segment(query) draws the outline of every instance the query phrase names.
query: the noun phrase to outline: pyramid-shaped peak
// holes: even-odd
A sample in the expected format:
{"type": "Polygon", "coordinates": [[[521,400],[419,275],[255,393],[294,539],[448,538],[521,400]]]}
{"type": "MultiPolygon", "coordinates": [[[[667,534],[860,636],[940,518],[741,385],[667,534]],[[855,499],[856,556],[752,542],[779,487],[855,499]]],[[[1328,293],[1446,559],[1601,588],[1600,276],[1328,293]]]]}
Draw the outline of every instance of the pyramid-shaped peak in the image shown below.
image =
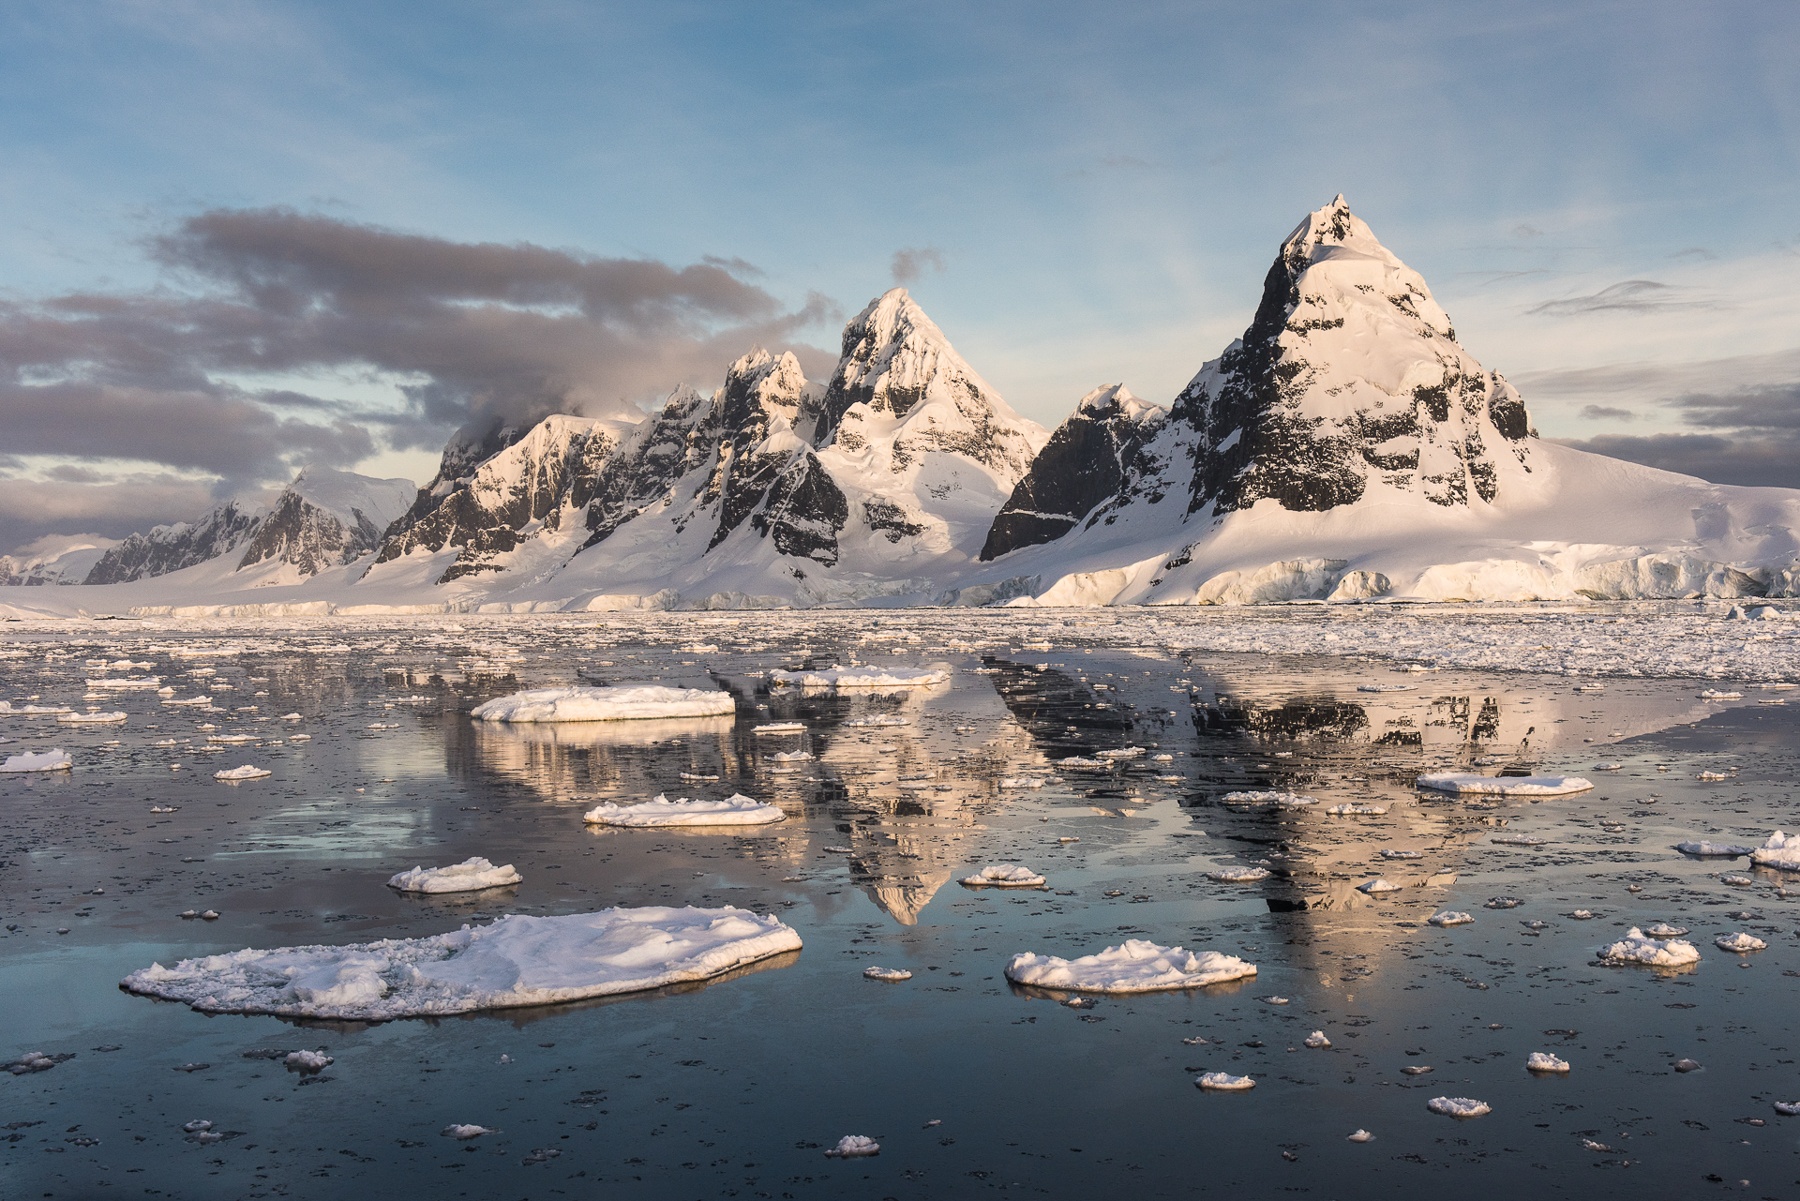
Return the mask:
{"type": "Polygon", "coordinates": [[[1282,246],[1282,257],[1295,275],[1309,264],[1345,256],[1375,259],[1392,266],[1403,267],[1401,261],[1381,243],[1367,223],[1353,213],[1340,192],[1330,203],[1310,213],[1285,239],[1282,246]]]}
{"type": "Polygon", "coordinates": [[[1142,421],[1164,412],[1163,407],[1141,399],[1121,383],[1097,387],[1082,397],[1077,406],[1077,411],[1093,417],[1118,417],[1135,422],[1142,421]]]}

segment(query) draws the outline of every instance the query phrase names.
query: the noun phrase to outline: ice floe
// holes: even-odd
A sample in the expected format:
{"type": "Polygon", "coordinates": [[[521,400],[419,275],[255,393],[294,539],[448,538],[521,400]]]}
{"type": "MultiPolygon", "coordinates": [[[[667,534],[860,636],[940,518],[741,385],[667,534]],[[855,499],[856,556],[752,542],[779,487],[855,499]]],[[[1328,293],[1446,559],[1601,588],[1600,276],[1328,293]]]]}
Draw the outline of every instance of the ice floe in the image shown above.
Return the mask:
{"type": "Polygon", "coordinates": [[[1357,890],[1370,895],[1399,891],[1402,887],[1381,877],[1377,877],[1356,886],[1357,890]]]}
{"type": "Polygon", "coordinates": [[[1043,777],[1021,776],[1014,777],[1003,777],[998,782],[998,787],[1005,789],[1041,789],[1047,781],[1043,777]]]}
{"type": "Polygon", "coordinates": [[[880,1144],[870,1137],[859,1135],[844,1135],[835,1146],[825,1152],[826,1156],[837,1158],[853,1158],[873,1156],[880,1153],[880,1144]]]}
{"type": "Polygon", "coordinates": [[[1314,1030],[1304,1040],[1304,1045],[1311,1049],[1329,1049],[1332,1045],[1330,1040],[1322,1030],[1314,1030]]]}
{"type": "Polygon", "coordinates": [[[470,1140],[486,1134],[495,1133],[493,1129],[474,1124],[465,1124],[453,1123],[443,1128],[440,1135],[463,1141],[470,1140]]]}
{"type": "Polygon", "coordinates": [[[1691,943],[1676,939],[1659,940],[1649,937],[1639,928],[1632,926],[1624,938],[1599,949],[1598,956],[1604,962],[1611,964],[1636,964],[1657,967],[1678,967],[1696,964],[1700,961],[1699,952],[1691,943]]]}
{"type": "Polygon", "coordinates": [[[1389,811],[1385,805],[1359,802],[1343,802],[1328,807],[1323,811],[1329,815],[1344,816],[1383,816],[1389,811]]]}
{"type": "Polygon", "coordinates": [[[252,764],[247,764],[234,768],[217,770],[213,774],[213,778],[220,781],[233,782],[264,778],[272,776],[272,770],[252,764]]]}
{"type": "Polygon", "coordinates": [[[72,757],[63,749],[53,749],[43,752],[23,752],[9,756],[0,764],[0,773],[36,773],[71,770],[73,765],[72,757]]]}
{"type": "Polygon", "coordinates": [[[1364,1129],[1359,1128],[1346,1136],[1347,1140],[1358,1143],[1366,1143],[1374,1140],[1376,1136],[1364,1129]]]}
{"type": "Polygon", "coordinates": [[[538,1005],[640,991],[670,984],[707,979],[802,946],[799,934],[776,918],[739,909],[652,906],[556,916],[508,915],[489,925],[433,936],[338,946],[309,946],[236,952],[180,961],[172,969],[156,964],[127,976],[120,984],[129,992],[185,1002],[199,1011],[372,1021],[538,1005]]]}
{"type": "Polygon", "coordinates": [[[1254,1088],[1255,1082],[1250,1076],[1236,1076],[1220,1070],[1201,1074],[1195,1082],[1198,1087],[1211,1091],[1246,1091],[1254,1088]]]}
{"type": "Polygon", "coordinates": [[[1485,1102],[1471,1098],[1439,1096],[1427,1102],[1427,1107],[1432,1113],[1459,1118],[1473,1118],[1483,1116],[1491,1112],[1491,1106],[1485,1102]]]}
{"type": "Polygon", "coordinates": [[[63,724],[78,725],[119,724],[127,720],[128,716],[124,711],[87,712],[86,713],[64,712],[57,717],[57,721],[63,724]]]}
{"type": "Polygon", "coordinates": [[[734,715],[736,703],[731,693],[721,690],[692,689],[652,685],[592,687],[584,686],[532,689],[490,700],[474,707],[470,716],[481,721],[520,723],[640,720],[734,715]]]}
{"type": "Polygon", "coordinates": [[[523,879],[512,864],[497,866],[485,858],[477,856],[450,866],[431,868],[417,867],[396,874],[387,881],[388,887],[404,892],[427,894],[466,892],[518,884],[523,879]]]}
{"type": "Polygon", "coordinates": [[[1554,1074],[1565,1074],[1571,1070],[1571,1065],[1566,1061],[1551,1053],[1543,1052],[1531,1052],[1527,1058],[1526,1070],[1535,1073],[1554,1074]]]}
{"type": "Polygon", "coordinates": [[[797,721],[777,722],[761,724],[754,727],[752,732],[757,735],[764,736],[773,736],[803,734],[808,730],[805,723],[797,721]]]}
{"type": "Polygon", "coordinates": [[[960,880],[965,887],[1040,888],[1046,884],[1046,878],[1017,864],[991,864],[984,867],[972,875],[960,880]]]}
{"type": "Polygon", "coordinates": [[[869,966],[863,970],[863,976],[868,979],[885,982],[902,982],[911,979],[913,974],[910,970],[888,968],[880,966],[869,966]]]}
{"type": "Polygon", "coordinates": [[[1206,873],[1207,878],[1216,882],[1227,883],[1252,883],[1268,878],[1271,873],[1267,868],[1256,866],[1242,866],[1240,867],[1227,867],[1206,873]]]}
{"type": "Polygon", "coordinates": [[[1581,777],[1565,776],[1487,776],[1457,773],[1430,773],[1417,778],[1416,787],[1427,790],[1460,794],[1518,796],[1561,796],[1591,790],[1594,786],[1591,781],[1581,777]]]}
{"type": "Polygon", "coordinates": [[[1715,937],[1714,943],[1719,949],[1740,954],[1764,950],[1768,946],[1764,940],[1744,932],[1736,932],[1715,937]]]}
{"type": "Polygon", "coordinates": [[[934,686],[949,681],[950,672],[938,669],[927,669],[915,671],[887,670],[870,667],[850,667],[834,666],[830,668],[797,671],[775,670],[767,673],[771,683],[777,686],[811,689],[851,689],[880,690],[934,686]]]}
{"type": "Polygon", "coordinates": [[[304,1049],[290,1052],[283,1057],[284,1065],[290,1069],[306,1074],[315,1074],[332,1065],[335,1061],[332,1056],[320,1052],[304,1049]]]}
{"type": "Polygon", "coordinates": [[[720,800],[678,798],[673,801],[661,793],[654,800],[629,804],[603,803],[586,812],[583,819],[587,824],[633,828],[656,828],[690,826],[733,826],[764,825],[784,820],[786,815],[780,807],[739,794],[720,800]]]}
{"type": "Polygon", "coordinates": [[[1783,870],[1800,871],[1800,835],[1790,836],[1775,830],[1764,844],[1750,852],[1752,862],[1760,866],[1778,868],[1783,870]]]}
{"type": "Polygon", "coordinates": [[[1659,939],[1663,939],[1680,937],[1690,932],[1688,928],[1660,921],[1656,921],[1643,928],[1645,933],[1651,937],[1659,939]]]}
{"type": "Polygon", "coordinates": [[[1474,917],[1466,912],[1445,909],[1432,914],[1427,920],[1428,924],[1442,928],[1474,923],[1474,917]]]}
{"type": "Polygon", "coordinates": [[[1222,983],[1256,975],[1256,966],[1237,957],[1213,951],[1194,953],[1179,947],[1164,947],[1147,940],[1133,939],[1098,953],[1073,959],[1026,953],[1015,954],[1004,971],[1009,979],[1021,984],[1085,992],[1132,993],[1178,989],[1222,983]]]}
{"type": "Polygon", "coordinates": [[[1674,849],[1686,855],[1704,858],[1714,857],[1721,858],[1732,858],[1750,854],[1754,848],[1744,846],[1715,842],[1707,840],[1690,840],[1675,844],[1674,849]]]}

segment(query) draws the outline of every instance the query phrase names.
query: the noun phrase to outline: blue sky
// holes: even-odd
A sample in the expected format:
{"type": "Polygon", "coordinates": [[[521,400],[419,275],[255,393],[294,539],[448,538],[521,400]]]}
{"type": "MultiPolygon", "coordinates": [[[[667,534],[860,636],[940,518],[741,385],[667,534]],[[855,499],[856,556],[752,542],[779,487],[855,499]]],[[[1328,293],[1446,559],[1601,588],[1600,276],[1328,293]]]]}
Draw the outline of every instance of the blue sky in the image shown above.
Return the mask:
{"type": "Polygon", "coordinates": [[[204,506],[211,494],[278,476],[306,457],[390,473],[427,476],[466,383],[434,379],[429,355],[372,364],[340,339],[259,372],[203,356],[141,376],[113,367],[75,431],[34,410],[29,438],[9,447],[4,416],[30,386],[68,383],[117,350],[62,346],[115,297],[171,309],[243,284],[214,242],[167,243],[203,214],[282,207],[335,228],[368,225],[454,245],[532,243],[586,260],[645,259],[680,269],[715,262],[756,297],[680,296],[680,319],[624,331],[641,360],[594,387],[647,399],[681,380],[710,388],[741,336],[832,349],[840,321],[893,282],[896,252],[917,251],[910,288],[973,364],[1024,414],[1054,425],[1091,386],[1117,380],[1162,401],[1246,325],[1275,246],[1303,214],[1341,191],[1391,248],[1424,274],[1473,353],[1520,384],[1542,431],[1722,478],[1776,482],[1800,420],[1800,6],[1764,3],[1496,4],[644,4],[22,3],[0,12],[0,327],[0,379],[0,548],[44,532],[111,532],[204,506]],[[125,419],[113,444],[90,428],[111,397],[136,398],[141,421],[179,410],[183,387],[229,409],[242,439],[212,455],[139,455],[125,419]],[[85,298],[55,332],[62,361],[27,340],[68,296],[85,298]]]}

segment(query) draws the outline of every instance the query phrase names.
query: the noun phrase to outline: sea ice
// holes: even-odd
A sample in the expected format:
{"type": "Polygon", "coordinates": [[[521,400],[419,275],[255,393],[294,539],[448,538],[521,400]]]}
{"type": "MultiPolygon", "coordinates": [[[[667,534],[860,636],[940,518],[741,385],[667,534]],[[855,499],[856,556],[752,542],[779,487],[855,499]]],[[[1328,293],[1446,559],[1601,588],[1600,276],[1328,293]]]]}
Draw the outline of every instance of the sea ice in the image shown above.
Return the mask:
{"type": "Polygon", "coordinates": [[[753,733],[757,735],[768,736],[799,734],[807,732],[807,727],[803,722],[795,721],[777,722],[761,724],[753,728],[753,733]]]}
{"type": "Polygon", "coordinates": [[[577,686],[528,690],[483,702],[470,712],[476,720],[517,723],[633,720],[734,715],[737,702],[728,691],[669,687],[657,685],[597,687],[577,686]]]}
{"type": "Polygon", "coordinates": [[[1427,1102],[1427,1107],[1433,1113],[1460,1118],[1472,1118],[1486,1115],[1491,1112],[1491,1106],[1484,1102],[1470,1098],[1436,1097],[1427,1102]]]}
{"type": "Polygon", "coordinates": [[[1800,1101],[1785,1102],[1775,1101],[1773,1105],[1777,1112],[1786,1116],[1800,1116],[1800,1101]]]}
{"type": "Polygon", "coordinates": [[[1273,790],[1253,790],[1228,792],[1221,799],[1222,803],[1230,805],[1271,805],[1282,808],[1308,807],[1317,803],[1315,798],[1287,791],[1273,790]]]}
{"type": "Polygon", "coordinates": [[[1005,969],[1006,976],[1017,983],[1086,992],[1131,993],[1177,989],[1215,984],[1255,976],[1256,966],[1239,958],[1212,951],[1195,954],[1178,947],[1163,947],[1147,940],[1133,939],[1095,954],[1072,959],[1026,953],[1015,954],[1005,969]]]}
{"type": "Polygon", "coordinates": [[[995,887],[1042,888],[1046,883],[1046,878],[1016,864],[986,865],[973,875],[962,879],[961,883],[968,887],[995,887]]]}
{"type": "Polygon", "coordinates": [[[555,916],[508,915],[484,927],[465,926],[449,934],[348,945],[253,949],[181,961],[169,969],[157,964],[129,975],[120,983],[128,992],[186,1002],[198,1011],[371,1021],[548,1004],[638,991],[711,977],[802,946],[799,935],[778,919],[727,906],[713,909],[651,906],[555,916]]]}
{"type": "Polygon", "coordinates": [[[284,1058],[285,1067],[304,1073],[317,1073],[336,1062],[332,1056],[309,1050],[298,1050],[288,1053],[284,1058]]]}
{"type": "Polygon", "coordinates": [[[1021,777],[1004,777],[999,780],[998,787],[1005,789],[1039,789],[1043,787],[1046,781],[1041,777],[1019,776],[1021,777]]]}
{"type": "Polygon", "coordinates": [[[216,780],[231,782],[265,778],[273,775],[272,770],[250,764],[246,764],[235,768],[218,770],[213,774],[216,780]]]}
{"type": "Polygon", "coordinates": [[[932,669],[917,671],[887,670],[871,667],[833,667],[824,669],[794,671],[774,670],[768,674],[773,685],[811,689],[856,689],[879,690],[933,686],[947,682],[950,677],[947,671],[932,669]]]}
{"type": "Polygon", "coordinates": [[[474,1124],[453,1124],[445,1127],[440,1133],[444,1136],[465,1141],[487,1134],[496,1132],[493,1129],[474,1124]]]}
{"type": "Polygon", "coordinates": [[[484,889],[518,884],[523,879],[512,864],[496,866],[484,857],[473,857],[450,866],[427,869],[419,866],[392,876],[387,882],[389,887],[404,892],[431,894],[478,891],[484,889]]]}
{"type": "Polygon", "coordinates": [[[1388,881],[1384,878],[1377,877],[1356,886],[1357,890],[1371,895],[1396,891],[1400,890],[1401,886],[1388,881]]]}
{"type": "Polygon", "coordinates": [[[1645,933],[1654,938],[1661,939],[1675,938],[1685,935],[1690,932],[1687,928],[1660,921],[1656,921],[1644,928],[1645,933]]]}
{"type": "Polygon", "coordinates": [[[1359,1143],[1366,1143],[1374,1140],[1375,1136],[1371,1133],[1364,1129],[1359,1128],[1347,1136],[1347,1141],[1359,1143]]]}
{"type": "Polygon", "coordinates": [[[1739,845],[1713,842],[1708,840],[1691,840],[1675,844],[1675,849],[1684,854],[1697,857],[1718,857],[1729,858],[1750,854],[1754,848],[1739,845]]]}
{"type": "Polygon", "coordinates": [[[1417,777],[1416,786],[1422,789],[1461,794],[1517,796],[1560,796],[1591,790],[1594,786],[1591,781],[1580,777],[1556,776],[1501,776],[1493,777],[1471,774],[1447,773],[1433,773],[1417,777]]]}
{"type": "Polygon", "coordinates": [[[1208,879],[1224,883],[1250,883],[1265,879],[1271,874],[1268,869],[1258,866],[1249,866],[1245,867],[1227,867],[1206,873],[1208,879]]]}
{"type": "Polygon", "coordinates": [[[1533,1052],[1527,1057],[1526,1070],[1535,1073],[1553,1073],[1564,1074],[1570,1072],[1570,1064],[1552,1053],[1542,1052],[1533,1052]]]}
{"type": "Polygon", "coordinates": [[[1761,847],[1756,848],[1750,852],[1752,862],[1760,866],[1779,868],[1783,870],[1800,871],[1800,834],[1789,836],[1780,831],[1775,831],[1761,847]]]}
{"type": "Polygon", "coordinates": [[[1315,1030],[1304,1039],[1304,1046],[1313,1049],[1329,1049],[1332,1045],[1330,1040],[1322,1030],[1315,1030]]]}
{"type": "Polygon", "coordinates": [[[1637,964],[1658,967],[1678,967],[1699,963],[1700,956],[1696,948],[1689,942],[1674,939],[1659,940],[1648,937],[1638,928],[1632,927],[1624,938],[1598,950],[1598,956],[1602,961],[1612,964],[1637,964]]]}
{"type": "Polygon", "coordinates": [[[1196,1080],[1197,1087],[1211,1091],[1246,1091],[1255,1087],[1255,1082],[1250,1076],[1236,1076],[1220,1071],[1202,1073],[1196,1080]]]}
{"type": "Polygon", "coordinates": [[[112,711],[108,712],[93,712],[85,713],[63,712],[57,717],[58,723],[76,725],[109,724],[119,724],[127,720],[127,714],[122,711],[112,711]]]}
{"type": "Polygon", "coordinates": [[[860,1135],[844,1135],[835,1146],[825,1152],[826,1156],[837,1158],[850,1158],[874,1156],[880,1153],[880,1145],[874,1139],[860,1135]]]}
{"type": "Polygon", "coordinates": [[[1442,928],[1473,923],[1474,919],[1469,913],[1445,909],[1432,914],[1427,920],[1429,924],[1442,928]]]}
{"type": "Polygon", "coordinates": [[[0,773],[30,773],[72,770],[72,758],[62,749],[52,749],[44,752],[23,752],[9,756],[0,764],[0,773]]]}
{"type": "Polygon", "coordinates": [[[603,803],[586,812],[583,819],[587,824],[635,828],[656,828],[686,826],[736,826],[768,824],[784,820],[786,815],[780,807],[737,794],[722,800],[691,799],[683,798],[672,800],[660,794],[651,801],[628,804],[603,803]]]}
{"type": "Polygon", "coordinates": [[[1368,803],[1350,802],[1345,802],[1329,806],[1325,811],[1328,815],[1351,816],[1376,816],[1385,815],[1388,811],[1386,806],[1368,803]]]}
{"type": "Polygon", "coordinates": [[[885,982],[900,982],[911,979],[913,974],[910,970],[902,969],[894,969],[878,966],[871,966],[864,969],[863,974],[864,978],[885,982]]]}
{"type": "Polygon", "coordinates": [[[1504,910],[1519,907],[1525,903],[1521,898],[1503,895],[1490,898],[1484,902],[1484,907],[1495,910],[1504,910]]]}
{"type": "Polygon", "coordinates": [[[1745,953],[1764,950],[1768,946],[1764,940],[1743,932],[1735,932],[1715,938],[1714,943],[1721,950],[1738,953],[1745,953]]]}

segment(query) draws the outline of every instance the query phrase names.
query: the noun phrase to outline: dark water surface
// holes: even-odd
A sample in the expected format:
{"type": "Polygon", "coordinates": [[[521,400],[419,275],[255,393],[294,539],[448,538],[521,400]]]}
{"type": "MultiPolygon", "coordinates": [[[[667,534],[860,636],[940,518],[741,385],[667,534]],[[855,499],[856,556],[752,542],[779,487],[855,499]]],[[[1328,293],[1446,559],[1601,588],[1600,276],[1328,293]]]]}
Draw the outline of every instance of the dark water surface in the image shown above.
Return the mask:
{"type": "Polygon", "coordinates": [[[154,691],[101,692],[93,703],[131,714],[124,726],[66,727],[49,717],[0,717],[0,755],[61,745],[77,758],[72,776],[0,776],[0,1055],[73,1055],[45,1072],[0,1076],[0,1197],[342,1197],[940,1198],[989,1194],[1380,1197],[1411,1188],[1489,1196],[1800,1196],[1800,1124],[1771,1105],[1800,1099],[1799,915],[1778,874],[1676,854],[1682,838],[1750,843],[1800,825],[1800,694],[1745,688],[1743,700],[1704,702],[1694,681],[1618,680],[1583,694],[1567,679],[1399,669],[1343,660],[1193,654],[1102,620],[753,615],[646,619],[99,628],[81,638],[9,629],[0,643],[0,699],[87,707],[86,679],[154,676],[212,710],[164,706],[154,691]],[[120,992],[119,978],[150,963],[238,949],[427,935],[509,912],[568,913],[620,904],[732,904],[783,916],[806,949],[705,986],[597,1003],[365,1027],[204,1014],[120,992]],[[1236,986],[1067,1004],[1007,985],[1001,970],[1015,951],[1083,955],[1134,937],[1245,956],[1260,975],[1236,986]],[[728,685],[740,699],[737,720],[497,729],[469,721],[472,703],[521,688],[583,681],[728,685]],[[600,799],[730,793],[778,802],[789,820],[745,833],[588,830],[580,813],[600,799]],[[1539,802],[1434,800],[1410,786],[1421,769],[1479,765],[1589,774],[1596,791],[1539,802]],[[896,695],[769,692],[768,669],[851,661],[951,669],[950,685],[896,695]],[[383,885],[393,871],[479,855],[520,868],[519,887],[440,900],[398,896],[383,885]],[[1703,962],[1684,974],[1596,966],[1594,948],[1658,918],[1690,928],[1703,962]],[[1000,861],[1045,873],[1048,892],[967,891],[955,881],[1000,861]],[[1134,745],[1147,750],[1113,770],[1054,770],[1054,759],[1134,745]],[[312,1077],[246,1052],[323,1048],[336,1062],[312,1077]],[[1307,809],[1224,803],[1226,792],[1289,789],[1318,799],[1307,809]],[[1426,1112],[1440,1094],[1487,1100],[1491,1115],[1461,1122],[1426,1112]],[[838,1162],[822,1154],[845,1133],[874,1136],[880,1157],[838,1162]],[[1256,1078],[1248,1094],[1201,1093],[1194,1076],[1217,1069],[1256,1078]],[[1542,1049],[1574,1064],[1566,1078],[1531,1077],[1524,1057],[1542,1049]],[[1716,950],[1713,937],[1741,929],[1770,944],[1747,957],[1716,950]],[[1272,871],[1257,884],[1215,884],[1205,872],[1257,863],[1272,871]],[[222,785],[211,772],[246,762],[273,768],[272,779],[222,785]],[[1472,912],[1475,924],[1438,930],[1424,919],[1444,907],[1472,912]],[[806,736],[756,737],[752,725],[804,720],[806,736]],[[862,979],[871,963],[915,972],[900,985],[862,979]],[[439,1134],[451,1122],[497,1130],[465,1144],[439,1134]],[[1372,900],[1353,886],[1380,874],[1403,888],[1372,900]],[[1329,804],[1385,804],[1382,816],[1330,816],[1329,804]],[[240,732],[259,741],[208,752],[206,736],[240,732]],[[226,1137],[205,1143],[182,1129],[198,1118],[226,1137]],[[1003,778],[1048,776],[1042,789],[1001,788],[1003,778]]]}

